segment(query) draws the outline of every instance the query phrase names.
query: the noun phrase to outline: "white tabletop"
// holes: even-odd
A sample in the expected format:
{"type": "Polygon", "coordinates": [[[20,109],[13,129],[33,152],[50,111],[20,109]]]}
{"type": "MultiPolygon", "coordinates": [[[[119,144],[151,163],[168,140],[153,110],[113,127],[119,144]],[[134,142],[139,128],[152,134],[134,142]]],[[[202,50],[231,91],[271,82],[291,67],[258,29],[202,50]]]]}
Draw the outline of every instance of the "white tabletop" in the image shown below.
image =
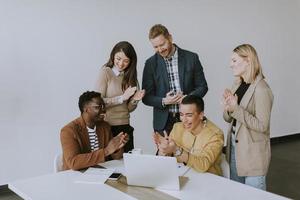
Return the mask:
{"type": "MultiPolygon", "coordinates": [[[[222,177],[209,173],[199,173],[192,169],[190,169],[186,172],[182,171],[185,177],[188,177],[188,181],[183,185],[181,187],[180,191],[163,190],[159,190],[172,196],[179,199],[184,199],[191,200],[195,199],[218,200],[260,200],[258,199],[267,200],[283,200],[287,199],[287,198],[268,192],[251,187],[244,184],[239,183],[226,178],[222,177]]],[[[113,160],[100,165],[110,168],[116,169],[121,172],[124,172],[123,162],[119,160],[115,161],[113,160]]]]}
{"type": "Polygon", "coordinates": [[[21,197],[26,200],[72,200],[95,199],[107,199],[118,200],[123,199],[127,200],[131,200],[136,199],[116,189],[105,184],[85,184],[75,183],[77,176],[79,176],[81,172],[71,171],[66,171],[57,173],[46,175],[28,179],[18,181],[8,184],[9,188],[21,197]]]}
{"type": "Polygon", "coordinates": [[[184,175],[190,179],[182,186],[181,191],[174,191],[160,190],[170,195],[180,199],[186,199],[191,200],[195,199],[218,200],[280,200],[288,199],[287,198],[268,192],[257,189],[225,178],[208,173],[199,173],[191,169],[184,175]]]}
{"type": "MultiPolygon", "coordinates": [[[[103,199],[103,197],[111,199],[135,199],[128,195],[112,187],[105,184],[79,184],[74,181],[81,172],[71,171],[66,171],[58,173],[46,175],[34,178],[17,181],[9,184],[9,188],[20,196],[26,200],[46,200],[63,199],[67,200],[70,199],[74,200],[91,199],[103,199]]],[[[267,200],[283,200],[288,198],[253,188],[249,186],[235,182],[225,178],[208,173],[199,173],[191,169],[184,175],[189,178],[181,187],[180,191],[158,190],[179,199],[186,199],[191,200],[195,199],[218,200],[260,200],[258,199],[267,200]]],[[[115,168],[122,173],[124,169],[122,161],[111,161],[103,165],[108,168],[115,168]]]]}

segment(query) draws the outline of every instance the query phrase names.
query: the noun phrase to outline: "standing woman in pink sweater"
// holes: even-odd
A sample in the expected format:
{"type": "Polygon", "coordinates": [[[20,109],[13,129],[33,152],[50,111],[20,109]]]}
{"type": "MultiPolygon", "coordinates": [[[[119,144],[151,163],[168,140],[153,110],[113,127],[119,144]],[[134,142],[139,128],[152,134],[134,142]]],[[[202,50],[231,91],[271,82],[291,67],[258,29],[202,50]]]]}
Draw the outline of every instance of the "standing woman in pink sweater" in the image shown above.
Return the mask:
{"type": "Polygon", "coordinates": [[[130,124],[130,112],[134,111],[137,106],[138,102],[143,98],[145,91],[143,90],[139,90],[139,84],[137,78],[137,56],[135,51],[133,47],[129,42],[125,41],[121,41],[114,46],[111,52],[110,57],[108,61],[100,70],[99,78],[96,86],[96,90],[100,92],[106,106],[106,115],[105,120],[111,125],[111,129],[113,136],[117,135],[121,132],[127,133],[129,137],[129,141],[127,143],[124,147],[124,152],[127,152],[133,149],[134,147],[133,133],[134,129],[130,124]]]}

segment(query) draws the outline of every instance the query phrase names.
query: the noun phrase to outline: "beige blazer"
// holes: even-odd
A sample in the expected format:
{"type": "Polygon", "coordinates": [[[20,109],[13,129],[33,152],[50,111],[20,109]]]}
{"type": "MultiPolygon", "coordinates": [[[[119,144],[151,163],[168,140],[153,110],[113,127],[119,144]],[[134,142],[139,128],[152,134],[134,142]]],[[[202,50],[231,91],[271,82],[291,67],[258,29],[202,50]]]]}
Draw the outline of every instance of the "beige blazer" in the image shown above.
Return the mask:
{"type": "MultiPolygon", "coordinates": [[[[238,104],[232,113],[224,112],[223,115],[225,121],[230,123],[227,135],[227,142],[226,157],[228,161],[230,160],[231,136],[231,131],[233,119],[234,117],[236,120],[236,132],[235,134],[236,138],[235,142],[236,146],[235,158],[236,157],[237,172],[239,176],[257,176],[266,175],[268,170],[271,155],[270,144],[270,119],[273,100],[273,95],[270,88],[261,75],[258,75],[254,82],[249,87],[242,99],[239,106],[238,104]]],[[[235,83],[232,88],[233,93],[239,88],[240,83],[235,83]]]]}

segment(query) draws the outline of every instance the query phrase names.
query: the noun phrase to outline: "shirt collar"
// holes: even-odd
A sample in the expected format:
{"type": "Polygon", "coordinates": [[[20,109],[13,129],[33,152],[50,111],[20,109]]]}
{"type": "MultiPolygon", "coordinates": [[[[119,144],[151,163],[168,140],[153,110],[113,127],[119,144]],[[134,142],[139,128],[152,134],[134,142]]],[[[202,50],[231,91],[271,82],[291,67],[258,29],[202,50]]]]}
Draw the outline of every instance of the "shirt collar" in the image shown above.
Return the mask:
{"type": "Polygon", "coordinates": [[[87,126],[86,125],[88,132],[95,132],[96,131],[96,127],[95,125],[93,129],[92,127],[92,129],[87,126]]]}
{"type": "Polygon", "coordinates": [[[112,70],[116,76],[122,75],[121,74],[121,72],[114,66],[112,69],[112,70]]]}
{"type": "Polygon", "coordinates": [[[163,58],[167,61],[169,61],[177,58],[178,56],[178,49],[176,45],[174,44],[173,44],[175,48],[175,50],[173,54],[169,57],[167,58],[163,58]]]}
{"type": "Polygon", "coordinates": [[[206,117],[204,117],[204,118],[201,125],[199,124],[196,128],[196,129],[192,131],[193,135],[197,135],[203,131],[206,127],[207,121],[206,117]]]}

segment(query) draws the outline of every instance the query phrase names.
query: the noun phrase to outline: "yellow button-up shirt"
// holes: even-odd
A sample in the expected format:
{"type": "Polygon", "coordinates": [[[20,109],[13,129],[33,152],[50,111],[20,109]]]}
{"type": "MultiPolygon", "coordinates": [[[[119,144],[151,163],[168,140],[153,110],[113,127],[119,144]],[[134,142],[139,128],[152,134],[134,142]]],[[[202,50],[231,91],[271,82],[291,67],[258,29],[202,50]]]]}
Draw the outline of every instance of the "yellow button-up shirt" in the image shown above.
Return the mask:
{"type": "Polygon", "coordinates": [[[179,122],[174,125],[172,130],[170,134],[170,138],[175,142],[177,146],[181,148],[189,154],[187,165],[199,172],[209,172],[218,175],[222,175],[222,171],[220,166],[221,162],[221,158],[222,150],[224,142],[224,136],[222,130],[210,121],[204,121],[204,126],[200,125],[194,130],[190,132],[184,129],[182,122],[179,122]]]}

